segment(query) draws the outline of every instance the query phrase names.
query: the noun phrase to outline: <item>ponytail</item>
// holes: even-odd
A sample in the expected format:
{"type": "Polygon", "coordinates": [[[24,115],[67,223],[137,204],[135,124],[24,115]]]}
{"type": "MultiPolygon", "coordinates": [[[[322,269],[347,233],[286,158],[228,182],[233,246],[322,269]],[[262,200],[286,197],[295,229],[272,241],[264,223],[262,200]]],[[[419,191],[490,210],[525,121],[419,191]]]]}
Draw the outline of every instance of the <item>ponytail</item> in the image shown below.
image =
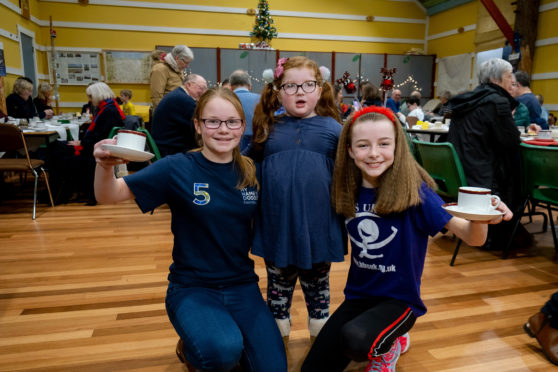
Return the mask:
{"type": "Polygon", "coordinates": [[[281,106],[277,96],[277,92],[274,88],[272,83],[267,83],[262,92],[260,101],[255,109],[254,116],[252,121],[253,129],[253,136],[252,141],[256,150],[263,148],[263,144],[267,139],[269,134],[273,131],[274,123],[274,114],[281,106]]]}
{"type": "Polygon", "coordinates": [[[317,115],[322,116],[328,116],[333,118],[339,122],[341,122],[340,113],[335,102],[334,94],[334,90],[329,82],[323,82],[321,95],[319,99],[315,108],[317,115]]]}
{"type": "Polygon", "coordinates": [[[234,165],[238,167],[240,176],[236,188],[240,190],[249,186],[256,187],[259,191],[259,186],[256,175],[256,168],[254,162],[249,157],[241,155],[238,145],[233,151],[233,161],[234,165]]]}

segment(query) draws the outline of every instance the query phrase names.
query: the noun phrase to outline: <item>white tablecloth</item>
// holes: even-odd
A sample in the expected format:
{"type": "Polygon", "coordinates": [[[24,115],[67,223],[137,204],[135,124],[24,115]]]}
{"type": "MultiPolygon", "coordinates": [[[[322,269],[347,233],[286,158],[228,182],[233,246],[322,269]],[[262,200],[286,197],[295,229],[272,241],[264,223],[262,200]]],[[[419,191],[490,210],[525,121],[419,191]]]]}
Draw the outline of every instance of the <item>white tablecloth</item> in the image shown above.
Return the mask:
{"type": "Polygon", "coordinates": [[[67,131],[68,130],[69,130],[73,139],[75,140],[79,139],[79,125],[74,123],[69,123],[71,124],[62,124],[56,125],[46,124],[46,129],[50,131],[51,130],[56,130],[59,136],[58,140],[60,141],[64,141],[68,140],[67,131]]]}

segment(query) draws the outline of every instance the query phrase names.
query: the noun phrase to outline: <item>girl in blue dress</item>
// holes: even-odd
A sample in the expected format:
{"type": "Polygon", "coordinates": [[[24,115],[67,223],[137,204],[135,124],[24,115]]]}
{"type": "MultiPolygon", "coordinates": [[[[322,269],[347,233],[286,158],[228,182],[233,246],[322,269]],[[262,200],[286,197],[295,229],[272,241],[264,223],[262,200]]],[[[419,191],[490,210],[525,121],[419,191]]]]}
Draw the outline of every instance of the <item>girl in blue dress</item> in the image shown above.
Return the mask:
{"type": "MultiPolygon", "coordinates": [[[[382,107],[370,106],[355,113],[344,126],[338,146],[332,191],[332,200],[335,210],[346,217],[345,225],[351,241],[351,264],[345,289],[345,300],[326,323],[314,343],[302,367],[301,372],[326,371],[343,371],[350,361],[369,361],[366,371],[394,372],[397,359],[408,342],[403,336],[409,331],[417,318],[427,311],[420,297],[420,286],[429,235],[434,236],[445,227],[471,246],[481,246],[487,237],[487,225],[450,216],[442,207],[443,202],[433,190],[435,183],[425,170],[417,164],[409,150],[402,127],[392,111],[382,107]]],[[[504,220],[512,219],[512,212],[502,202],[497,210],[502,211],[504,220]]],[[[499,223],[503,218],[499,217],[489,223],[499,223]]]]}
{"type": "Polygon", "coordinates": [[[343,261],[346,241],[342,231],[342,222],[330,205],[330,187],[338,138],[342,127],[338,121],[339,114],[333,96],[333,88],[322,74],[325,68],[319,69],[316,63],[307,57],[280,58],[275,71],[267,70],[264,74],[267,83],[263,91],[253,119],[253,140],[247,152],[261,163],[261,203],[255,225],[255,235],[252,252],[265,259],[268,276],[267,301],[283,336],[288,337],[290,330],[290,310],[294,287],[299,278],[307,305],[310,336],[315,337],[329,316],[329,274],[331,262],[343,261]],[[281,105],[286,113],[274,116],[281,105]]]}
{"type": "Polygon", "coordinates": [[[258,201],[258,186],[254,163],[240,154],[239,145],[245,126],[245,118],[241,103],[233,92],[224,88],[215,88],[202,95],[194,113],[194,123],[197,134],[201,137],[203,145],[196,151],[168,156],[132,175],[119,179],[114,178],[114,165],[122,163],[122,159],[115,158],[101,147],[102,143],[115,144],[115,140],[105,140],[96,144],[94,154],[97,161],[95,188],[97,200],[102,203],[114,203],[134,199],[144,214],[163,204],[169,204],[172,216],[171,229],[174,235],[173,262],[170,267],[169,282],[166,299],[166,309],[170,320],[180,338],[177,348],[178,357],[186,363],[190,371],[231,371],[239,362],[244,371],[265,372],[274,371],[283,372],[287,370],[286,354],[280,334],[259,289],[253,263],[248,254],[253,235],[252,224],[258,201]]]}

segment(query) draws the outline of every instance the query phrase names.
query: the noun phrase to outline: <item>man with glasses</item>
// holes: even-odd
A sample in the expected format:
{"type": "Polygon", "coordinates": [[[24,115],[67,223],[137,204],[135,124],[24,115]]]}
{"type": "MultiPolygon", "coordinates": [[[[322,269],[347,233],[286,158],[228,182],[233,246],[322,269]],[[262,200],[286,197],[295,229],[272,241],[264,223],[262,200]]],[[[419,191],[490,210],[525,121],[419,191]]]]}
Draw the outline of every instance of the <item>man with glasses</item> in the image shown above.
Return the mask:
{"type": "Polygon", "coordinates": [[[238,97],[242,105],[246,119],[246,128],[240,144],[241,151],[250,143],[252,137],[252,121],[254,114],[255,108],[260,100],[260,95],[255,93],[250,92],[252,86],[250,76],[246,71],[240,70],[236,70],[230,75],[229,79],[231,86],[231,88],[238,97]]]}
{"type": "Polygon", "coordinates": [[[150,75],[150,88],[153,113],[164,96],[172,91],[181,85],[183,80],[184,72],[194,58],[193,52],[186,45],[176,45],[170,54],[161,54],[159,59],[154,60],[150,75]]]}
{"type": "Polygon", "coordinates": [[[153,117],[151,133],[162,157],[173,154],[190,150],[199,147],[196,139],[193,121],[193,114],[196,106],[196,102],[207,89],[207,82],[202,76],[195,74],[190,74],[184,80],[183,84],[167,95],[161,100],[153,117]]]}

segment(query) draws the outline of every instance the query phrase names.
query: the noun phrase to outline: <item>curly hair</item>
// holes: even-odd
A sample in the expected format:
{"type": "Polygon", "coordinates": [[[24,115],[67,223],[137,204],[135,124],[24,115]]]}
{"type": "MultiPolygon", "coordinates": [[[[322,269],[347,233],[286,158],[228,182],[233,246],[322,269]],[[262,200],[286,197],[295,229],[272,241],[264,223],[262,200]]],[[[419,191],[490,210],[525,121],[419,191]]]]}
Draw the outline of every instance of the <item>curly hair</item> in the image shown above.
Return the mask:
{"type": "Polygon", "coordinates": [[[402,126],[395,116],[391,119],[386,115],[375,112],[366,113],[357,117],[353,123],[353,116],[360,114],[357,112],[350,117],[342,130],[338,145],[333,176],[331,197],[333,206],[337,213],[350,217],[355,217],[355,205],[362,182],[362,173],[348,153],[348,149],[352,142],[352,129],[357,125],[373,125],[377,122],[387,120],[393,123],[395,135],[394,163],[379,177],[379,184],[376,190],[377,199],[375,203],[374,212],[380,215],[385,215],[402,212],[411,207],[422,203],[421,187],[424,182],[431,188],[435,188],[435,182],[428,174],[415,160],[410,151],[402,126]]]}

